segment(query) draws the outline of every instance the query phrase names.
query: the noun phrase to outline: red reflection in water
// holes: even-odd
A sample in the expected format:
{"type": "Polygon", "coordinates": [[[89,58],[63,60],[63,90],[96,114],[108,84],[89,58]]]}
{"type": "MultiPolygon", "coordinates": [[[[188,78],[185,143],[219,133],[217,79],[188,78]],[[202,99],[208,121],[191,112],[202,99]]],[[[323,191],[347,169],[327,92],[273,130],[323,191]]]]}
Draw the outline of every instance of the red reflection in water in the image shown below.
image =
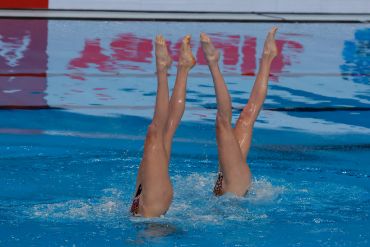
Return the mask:
{"type": "MultiPolygon", "coordinates": [[[[101,45],[99,39],[85,41],[85,46],[79,57],[71,60],[67,67],[74,72],[70,76],[77,79],[84,79],[83,69],[93,66],[102,72],[114,72],[120,69],[140,70],[145,72],[145,67],[139,65],[153,62],[153,44],[152,40],[145,38],[141,38],[131,33],[127,33],[120,35],[111,42],[109,48],[105,52],[101,45]]],[[[218,33],[210,35],[216,47],[221,50],[223,59],[222,62],[224,71],[236,71],[239,67],[241,75],[255,75],[257,56],[256,51],[257,41],[256,37],[235,35],[226,35],[218,33]]],[[[277,80],[277,76],[287,66],[292,64],[291,57],[303,51],[303,45],[296,41],[286,40],[277,40],[277,45],[280,53],[273,63],[271,72],[277,74],[273,79],[277,80]]],[[[172,58],[177,61],[179,57],[179,52],[181,45],[181,38],[174,43],[167,41],[167,45],[172,58]]],[[[199,45],[196,53],[197,65],[207,65],[201,46],[199,45]]]]}
{"type": "MultiPolygon", "coordinates": [[[[239,52],[238,52],[240,44],[240,36],[238,35],[221,36],[220,34],[210,34],[210,38],[212,39],[214,46],[220,50],[222,54],[223,58],[223,64],[226,65],[237,65],[239,60],[239,52]]],[[[197,57],[197,63],[201,65],[206,65],[207,63],[204,57],[203,51],[201,46],[199,46],[196,57],[197,57]]]]}
{"type": "Polygon", "coordinates": [[[112,71],[113,69],[112,64],[111,66],[112,61],[110,56],[105,55],[102,53],[103,49],[101,47],[100,43],[100,39],[97,39],[93,40],[89,40],[85,41],[85,45],[84,49],[81,53],[81,56],[77,58],[71,60],[69,64],[69,69],[74,68],[88,68],[89,64],[93,64],[97,66],[97,69],[103,72],[112,71]]]}
{"type": "MultiPolygon", "coordinates": [[[[276,40],[277,47],[279,52],[278,56],[275,58],[271,66],[271,73],[275,73],[278,74],[283,71],[284,67],[288,65],[292,65],[291,56],[290,54],[294,55],[302,52],[303,50],[303,45],[295,41],[283,40],[276,40]],[[285,52],[287,48],[288,50],[289,51],[285,52]]],[[[276,75],[272,75],[272,80],[277,80],[277,76],[276,75]]]]}
{"type": "Polygon", "coordinates": [[[181,47],[182,41],[183,40],[178,40],[173,46],[172,42],[167,40],[166,42],[168,49],[169,52],[171,57],[174,61],[178,61],[179,57],[179,52],[181,47]]]}
{"type": "Polygon", "coordinates": [[[138,62],[147,63],[152,63],[152,56],[151,51],[152,53],[153,47],[152,40],[149,39],[139,38],[134,35],[135,34],[123,34],[119,35],[117,39],[113,40],[110,45],[113,52],[112,59],[122,61],[138,62]]]}
{"type": "Polygon", "coordinates": [[[272,65],[272,72],[281,72],[286,65],[292,65],[291,57],[290,54],[299,53],[303,52],[303,45],[295,41],[283,40],[276,40],[277,47],[280,52],[278,56],[277,56],[272,65]],[[286,53],[285,55],[284,51],[285,49],[289,49],[291,51],[286,53]]]}
{"type": "Polygon", "coordinates": [[[47,57],[46,51],[47,43],[47,20],[30,20],[26,21],[18,20],[2,20],[0,23],[0,66],[1,70],[0,85],[0,106],[46,106],[47,104],[44,98],[44,92],[47,86],[46,83],[47,57]],[[29,77],[31,74],[36,76],[29,77]]]}
{"type": "Polygon", "coordinates": [[[249,36],[245,37],[244,43],[242,47],[242,51],[243,57],[241,67],[242,74],[248,75],[248,73],[254,75],[254,72],[256,68],[256,38],[254,37],[247,37],[249,36]]]}

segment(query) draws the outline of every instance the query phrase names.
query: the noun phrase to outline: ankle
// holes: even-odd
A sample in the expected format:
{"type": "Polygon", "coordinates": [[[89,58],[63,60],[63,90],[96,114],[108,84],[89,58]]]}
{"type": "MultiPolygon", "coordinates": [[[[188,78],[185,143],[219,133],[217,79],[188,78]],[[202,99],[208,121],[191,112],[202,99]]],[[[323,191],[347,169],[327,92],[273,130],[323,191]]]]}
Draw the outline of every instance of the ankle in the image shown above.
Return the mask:
{"type": "Polygon", "coordinates": [[[163,73],[167,74],[168,70],[168,67],[164,65],[161,65],[157,63],[157,67],[156,70],[159,75],[159,73],[163,73]]]}
{"type": "Polygon", "coordinates": [[[270,52],[263,52],[261,60],[261,62],[266,62],[271,63],[276,56],[277,55],[275,55],[270,52]]]}
{"type": "Polygon", "coordinates": [[[185,64],[179,63],[178,63],[177,67],[177,71],[180,72],[189,72],[191,68],[191,66],[185,64]]]}
{"type": "Polygon", "coordinates": [[[209,68],[212,69],[218,69],[219,67],[218,61],[208,61],[209,68]]]}

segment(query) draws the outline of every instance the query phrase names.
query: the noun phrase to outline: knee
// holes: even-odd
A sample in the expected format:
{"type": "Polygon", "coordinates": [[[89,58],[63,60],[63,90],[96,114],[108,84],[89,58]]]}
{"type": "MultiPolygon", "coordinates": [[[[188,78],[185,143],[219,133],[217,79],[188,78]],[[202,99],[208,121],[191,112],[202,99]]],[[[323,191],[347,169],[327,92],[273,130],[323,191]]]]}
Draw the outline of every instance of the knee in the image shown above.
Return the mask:
{"type": "Polygon", "coordinates": [[[243,126],[248,126],[252,125],[255,120],[255,115],[252,109],[246,108],[241,112],[239,119],[238,118],[238,122],[241,122],[243,126]]]}
{"type": "Polygon", "coordinates": [[[228,119],[229,118],[220,114],[217,114],[216,119],[216,129],[218,130],[222,130],[227,129],[232,127],[231,124],[230,120],[228,119]]]}
{"type": "Polygon", "coordinates": [[[149,126],[147,130],[147,139],[153,139],[158,138],[161,134],[161,132],[156,123],[152,122],[149,126]]]}

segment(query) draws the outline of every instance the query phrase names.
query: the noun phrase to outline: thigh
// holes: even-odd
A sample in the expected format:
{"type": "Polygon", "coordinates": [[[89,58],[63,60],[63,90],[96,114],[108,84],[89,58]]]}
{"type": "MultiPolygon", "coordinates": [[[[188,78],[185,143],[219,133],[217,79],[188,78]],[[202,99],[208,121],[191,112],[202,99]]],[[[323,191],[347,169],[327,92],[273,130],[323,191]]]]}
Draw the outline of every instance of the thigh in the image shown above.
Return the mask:
{"type": "Polygon", "coordinates": [[[219,160],[220,170],[223,173],[225,185],[226,184],[232,185],[230,184],[240,183],[240,180],[244,180],[245,176],[245,171],[246,163],[243,159],[239,144],[235,136],[231,125],[221,126],[218,125],[216,128],[216,133],[217,139],[219,160]]]}
{"type": "Polygon", "coordinates": [[[137,186],[141,184],[142,188],[141,199],[141,207],[145,212],[146,215],[155,214],[164,214],[167,210],[171,202],[173,193],[168,171],[168,159],[167,154],[164,148],[164,144],[162,138],[152,138],[149,140],[147,139],[145,143],[143,158],[139,170],[137,186]]]}
{"type": "Polygon", "coordinates": [[[170,183],[168,171],[168,161],[166,153],[163,149],[155,148],[144,154],[141,165],[140,170],[140,182],[147,192],[156,192],[157,190],[161,190],[165,187],[170,183]]]}

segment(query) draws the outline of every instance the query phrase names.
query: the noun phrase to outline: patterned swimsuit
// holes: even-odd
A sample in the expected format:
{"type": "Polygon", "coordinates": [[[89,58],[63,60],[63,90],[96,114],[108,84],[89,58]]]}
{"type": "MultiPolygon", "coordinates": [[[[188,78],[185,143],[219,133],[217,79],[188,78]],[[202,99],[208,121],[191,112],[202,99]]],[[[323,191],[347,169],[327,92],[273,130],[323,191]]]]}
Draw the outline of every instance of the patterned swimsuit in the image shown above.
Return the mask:
{"type": "Polygon", "coordinates": [[[222,188],[223,174],[224,173],[220,172],[218,174],[218,178],[214,187],[213,192],[215,196],[220,196],[224,194],[222,193],[224,193],[222,188]]]}
{"type": "Polygon", "coordinates": [[[131,212],[133,216],[138,216],[139,214],[139,208],[140,196],[142,191],[142,187],[141,184],[140,184],[137,190],[137,192],[133,200],[132,205],[130,211],[131,212]]]}

